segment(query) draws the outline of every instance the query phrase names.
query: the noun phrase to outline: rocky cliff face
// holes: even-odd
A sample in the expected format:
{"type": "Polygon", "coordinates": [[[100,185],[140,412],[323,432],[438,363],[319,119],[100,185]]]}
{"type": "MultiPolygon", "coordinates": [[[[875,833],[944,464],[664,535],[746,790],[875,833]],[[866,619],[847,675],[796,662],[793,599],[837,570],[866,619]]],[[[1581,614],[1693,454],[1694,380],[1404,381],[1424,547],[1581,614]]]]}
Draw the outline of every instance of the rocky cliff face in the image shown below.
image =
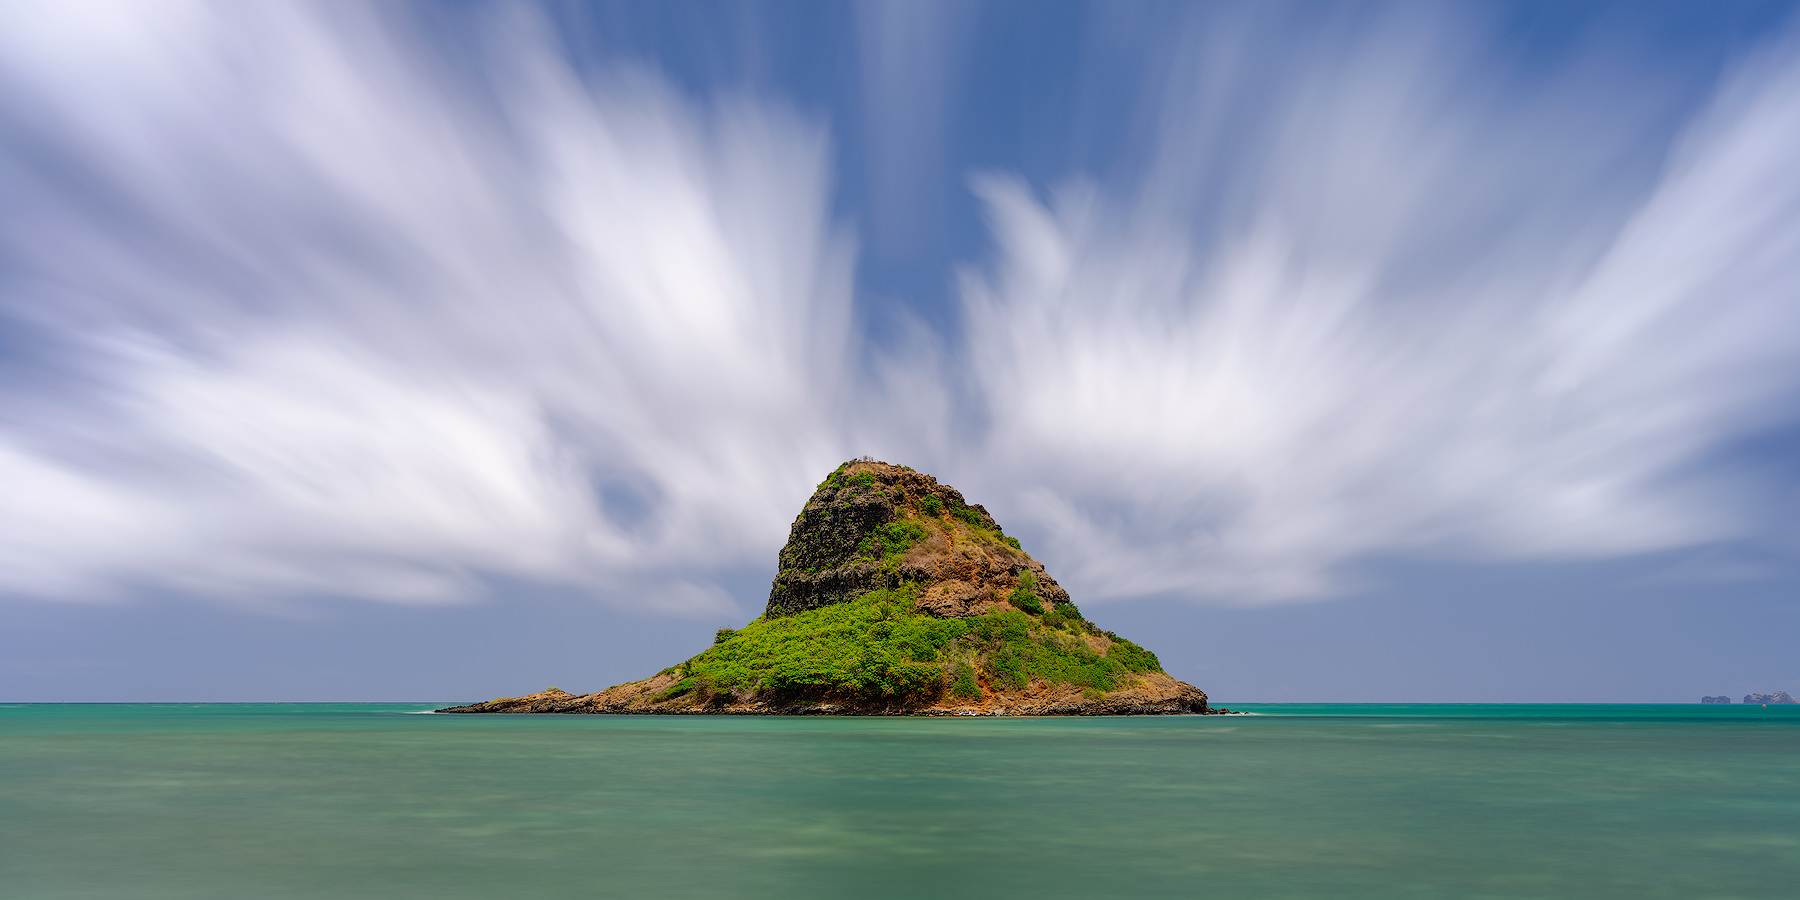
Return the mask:
{"type": "Polygon", "coordinates": [[[944,617],[963,617],[1000,608],[1024,578],[1035,582],[1034,592],[1044,603],[1069,603],[1069,595],[1015,541],[1007,537],[983,506],[967,504],[959,491],[903,466],[857,461],[839,468],[818,487],[791,527],[789,541],[782,550],[765,615],[783,616],[847,601],[874,590],[912,583],[926,586],[920,601],[921,610],[944,617]]]}
{"type": "Polygon", "coordinates": [[[1758,693],[1746,694],[1743,703],[1756,705],[1779,704],[1795,704],[1797,701],[1785,691],[1777,691],[1773,693],[1758,693]]]}
{"type": "Polygon", "coordinates": [[[580,696],[556,689],[440,711],[525,713],[1063,715],[1213,713],[1203,692],[1164,673],[1152,652],[1086,621],[1065,590],[980,506],[967,503],[961,493],[907,467],[865,460],[843,464],[820,484],[793,523],[763,615],[742,629],[720,629],[713,647],[650,678],[580,696]]]}

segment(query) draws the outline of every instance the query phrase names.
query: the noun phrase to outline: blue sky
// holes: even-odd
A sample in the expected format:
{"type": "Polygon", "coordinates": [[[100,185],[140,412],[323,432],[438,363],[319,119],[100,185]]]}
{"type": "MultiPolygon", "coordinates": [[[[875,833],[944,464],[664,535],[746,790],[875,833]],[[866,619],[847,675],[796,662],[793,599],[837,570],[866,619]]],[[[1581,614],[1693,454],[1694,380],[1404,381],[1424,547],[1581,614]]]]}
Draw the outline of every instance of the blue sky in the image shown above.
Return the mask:
{"type": "Polygon", "coordinates": [[[1794,502],[1800,480],[1800,12],[1793,3],[1135,4],[905,2],[892,4],[15,4],[0,35],[0,478],[0,695],[13,700],[466,700],[556,685],[586,691],[648,674],[760,611],[787,526],[814,484],[841,460],[866,454],[931,472],[989,508],[1102,624],[1138,639],[1219,701],[1676,701],[1800,687],[1794,502]]]}

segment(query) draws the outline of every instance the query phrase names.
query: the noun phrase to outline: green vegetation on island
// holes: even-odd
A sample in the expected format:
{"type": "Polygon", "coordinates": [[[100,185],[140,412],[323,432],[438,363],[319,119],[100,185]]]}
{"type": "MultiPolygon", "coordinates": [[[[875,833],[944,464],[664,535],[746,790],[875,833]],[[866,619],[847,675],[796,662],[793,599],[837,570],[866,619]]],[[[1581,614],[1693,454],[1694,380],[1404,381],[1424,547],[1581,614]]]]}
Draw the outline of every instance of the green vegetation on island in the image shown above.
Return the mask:
{"type": "Polygon", "coordinates": [[[1210,712],[1204,692],[1167,676],[1154,653],[1090,623],[1059,584],[979,505],[968,503],[959,491],[911,469],[866,459],[841,464],[820,483],[792,525],[763,614],[742,628],[718,628],[710,647],[648,679],[581,696],[550,692],[451,709],[460,712],[729,713],[1104,714],[1210,712]]]}
{"type": "MultiPolygon", "coordinates": [[[[1105,692],[1116,689],[1122,676],[1162,671],[1153,653],[1102,631],[1083,619],[1071,603],[1059,604],[1048,612],[1028,613],[1016,608],[963,618],[941,619],[917,611],[918,585],[907,583],[898,588],[874,590],[854,600],[776,618],[762,617],[739,630],[721,631],[713,647],[669,670],[680,678],[657,697],[661,701],[689,695],[701,702],[752,697],[783,705],[836,701],[863,706],[933,701],[948,693],[966,698],[980,697],[983,682],[1003,690],[1025,689],[1033,679],[1105,692]]],[[[1011,603],[1021,605],[1016,591],[1011,603]]]]}

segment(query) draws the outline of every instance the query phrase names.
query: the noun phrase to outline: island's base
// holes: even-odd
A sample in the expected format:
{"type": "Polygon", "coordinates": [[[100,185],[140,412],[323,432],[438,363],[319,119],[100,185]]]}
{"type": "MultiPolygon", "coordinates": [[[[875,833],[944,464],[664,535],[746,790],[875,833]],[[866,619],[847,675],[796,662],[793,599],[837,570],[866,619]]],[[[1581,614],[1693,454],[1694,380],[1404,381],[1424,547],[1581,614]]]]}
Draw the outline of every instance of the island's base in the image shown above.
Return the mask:
{"type": "Polygon", "coordinates": [[[672,672],[581,696],[554,689],[530,695],[442,709],[446,713],[700,715],[983,716],[1055,716],[1227,714],[1231,711],[1211,708],[1203,691],[1160,672],[1136,676],[1128,686],[1105,693],[1068,685],[1037,684],[1020,691],[983,690],[981,698],[938,697],[911,703],[859,704],[832,700],[779,702],[727,694],[663,696],[680,679],[672,672]]]}

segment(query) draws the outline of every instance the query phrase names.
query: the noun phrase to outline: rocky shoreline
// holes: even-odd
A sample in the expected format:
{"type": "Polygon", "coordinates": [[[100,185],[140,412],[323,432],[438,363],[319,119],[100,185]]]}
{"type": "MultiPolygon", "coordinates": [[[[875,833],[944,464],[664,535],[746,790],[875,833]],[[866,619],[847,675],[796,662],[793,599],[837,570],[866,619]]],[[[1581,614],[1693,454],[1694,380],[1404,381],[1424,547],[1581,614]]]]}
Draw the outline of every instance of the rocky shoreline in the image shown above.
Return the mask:
{"type": "Polygon", "coordinates": [[[979,702],[938,701],[921,705],[862,705],[830,701],[786,703],[725,701],[703,704],[659,702],[654,698],[677,682],[672,672],[580,696],[553,687],[530,695],[438,709],[439,713],[674,715],[730,715],[953,716],[1007,717],[1012,716],[1225,715],[1234,713],[1228,709],[1211,707],[1200,689],[1158,672],[1143,677],[1140,683],[1098,698],[1085,697],[1081,690],[1058,690],[1048,686],[1015,694],[998,693],[979,702]]]}

